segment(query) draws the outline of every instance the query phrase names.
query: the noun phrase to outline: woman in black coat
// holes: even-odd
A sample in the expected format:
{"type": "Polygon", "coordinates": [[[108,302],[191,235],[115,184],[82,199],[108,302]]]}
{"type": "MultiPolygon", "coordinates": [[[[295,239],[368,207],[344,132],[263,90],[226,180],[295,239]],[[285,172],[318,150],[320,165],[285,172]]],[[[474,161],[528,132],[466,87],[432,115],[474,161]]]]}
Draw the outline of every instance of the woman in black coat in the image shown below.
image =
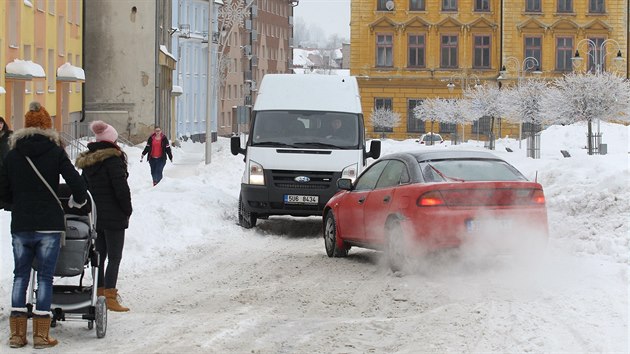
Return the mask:
{"type": "Polygon", "coordinates": [[[36,349],[54,346],[59,342],[49,334],[54,272],[59,254],[62,236],[65,231],[64,212],[57,198],[48,186],[54,191],[59,188],[59,180],[60,174],[73,192],[68,205],[79,207],[86,203],[87,193],[84,181],[75,169],[62,146],[61,139],[57,132],[52,129],[52,121],[48,112],[37,102],[32,102],[25,116],[25,128],[17,131],[11,136],[10,143],[11,149],[8,153],[0,170],[0,200],[11,206],[11,230],[14,264],[10,322],[11,336],[8,344],[14,348],[24,347],[27,343],[26,334],[28,314],[27,303],[27,292],[33,261],[38,263],[37,282],[37,301],[32,311],[33,333],[33,344],[36,349]],[[46,183],[37,175],[36,169],[46,183]]]}
{"type": "Polygon", "coordinates": [[[98,236],[96,242],[96,248],[100,256],[97,293],[106,297],[107,306],[109,310],[121,312],[129,311],[129,308],[122,306],[118,300],[117,281],[124,243],[125,231],[128,227],[132,209],[130,190],[127,180],[128,175],[126,155],[116,143],[118,135],[113,127],[101,121],[94,121],[90,126],[96,137],[96,141],[88,144],[88,151],[80,154],[76,161],[76,166],[82,170],[95,203],[97,211],[96,226],[98,236]],[[105,260],[107,260],[107,268],[105,269],[105,260]]]}
{"type": "Polygon", "coordinates": [[[2,166],[2,162],[8,153],[9,149],[9,138],[13,132],[9,128],[9,127],[4,118],[0,116],[0,166],[2,166]]]}

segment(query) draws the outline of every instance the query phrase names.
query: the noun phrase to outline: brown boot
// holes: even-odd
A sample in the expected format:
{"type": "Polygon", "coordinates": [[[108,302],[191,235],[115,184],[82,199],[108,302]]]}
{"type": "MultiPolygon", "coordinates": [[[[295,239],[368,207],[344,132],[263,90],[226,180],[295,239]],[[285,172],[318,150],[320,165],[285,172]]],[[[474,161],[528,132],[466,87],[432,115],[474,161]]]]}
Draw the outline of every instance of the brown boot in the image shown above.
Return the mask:
{"type": "Polygon", "coordinates": [[[17,312],[19,313],[12,313],[10,317],[10,327],[11,335],[9,343],[11,348],[19,348],[23,347],[28,343],[26,338],[27,326],[27,322],[28,318],[26,313],[17,312]]]}
{"type": "Polygon", "coordinates": [[[97,290],[97,297],[100,296],[105,296],[104,292],[105,290],[105,288],[103,287],[98,287],[97,290]]]}
{"type": "Polygon", "coordinates": [[[34,348],[37,349],[52,347],[58,344],[58,341],[49,335],[51,320],[50,316],[46,315],[34,315],[32,320],[33,322],[33,336],[34,348]]]}
{"type": "Polygon", "coordinates": [[[104,289],[104,294],[106,298],[106,302],[108,310],[114,311],[117,312],[125,312],[129,311],[129,308],[122,306],[119,302],[118,298],[117,289],[115,288],[104,289]]]}

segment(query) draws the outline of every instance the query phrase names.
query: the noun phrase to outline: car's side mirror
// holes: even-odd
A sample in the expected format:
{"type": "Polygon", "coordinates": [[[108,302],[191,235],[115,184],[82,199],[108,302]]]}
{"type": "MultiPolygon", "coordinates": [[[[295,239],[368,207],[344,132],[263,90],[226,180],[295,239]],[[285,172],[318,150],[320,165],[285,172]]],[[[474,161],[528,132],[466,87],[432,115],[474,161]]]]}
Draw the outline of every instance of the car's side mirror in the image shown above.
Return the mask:
{"type": "Polygon", "coordinates": [[[370,148],[369,152],[365,153],[364,154],[364,158],[372,157],[373,159],[377,159],[380,157],[381,151],[381,141],[379,140],[372,140],[370,144],[370,148]]]}
{"type": "Polygon", "coordinates": [[[230,143],[231,153],[234,155],[242,154],[244,155],[246,151],[240,146],[240,136],[234,136],[230,138],[230,143]]]}
{"type": "Polygon", "coordinates": [[[338,179],[336,184],[337,184],[338,189],[343,190],[352,190],[353,184],[352,180],[347,178],[342,178],[338,179]]]}

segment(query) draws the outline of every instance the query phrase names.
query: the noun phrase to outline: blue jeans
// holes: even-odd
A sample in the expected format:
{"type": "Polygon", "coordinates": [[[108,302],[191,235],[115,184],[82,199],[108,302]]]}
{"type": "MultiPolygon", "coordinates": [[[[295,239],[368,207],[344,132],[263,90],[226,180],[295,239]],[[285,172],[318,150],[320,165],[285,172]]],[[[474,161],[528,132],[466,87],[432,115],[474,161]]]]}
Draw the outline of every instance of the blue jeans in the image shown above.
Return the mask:
{"type": "Polygon", "coordinates": [[[166,158],[149,158],[149,163],[150,165],[153,182],[155,184],[159,183],[163,177],[163,170],[165,166],[166,162],[166,158]]]}
{"type": "Polygon", "coordinates": [[[37,298],[35,311],[49,312],[51,309],[53,276],[60,250],[60,233],[41,233],[33,231],[29,232],[17,232],[12,234],[12,242],[14,258],[14,280],[12,294],[12,308],[26,308],[26,294],[30,278],[30,273],[34,259],[37,261],[37,298]]]}

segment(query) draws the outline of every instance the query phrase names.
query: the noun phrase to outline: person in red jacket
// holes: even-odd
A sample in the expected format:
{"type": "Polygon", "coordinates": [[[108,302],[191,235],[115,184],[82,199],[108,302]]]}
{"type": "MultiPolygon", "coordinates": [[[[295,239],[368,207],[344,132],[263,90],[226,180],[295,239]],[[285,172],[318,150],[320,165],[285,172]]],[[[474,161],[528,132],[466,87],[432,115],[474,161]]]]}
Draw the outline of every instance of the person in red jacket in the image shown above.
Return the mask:
{"type": "Polygon", "coordinates": [[[146,146],[142,153],[141,160],[142,163],[144,156],[148,154],[148,158],[147,159],[150,165],[153,182],[154,186],[160,182],[163,177],[163,170],[165,166],[167,157],[172,163],[172,154],[169,142],[166,136],[162,132],[161,127],[156,126],[152,135],[148,138],[146,146]]]}

